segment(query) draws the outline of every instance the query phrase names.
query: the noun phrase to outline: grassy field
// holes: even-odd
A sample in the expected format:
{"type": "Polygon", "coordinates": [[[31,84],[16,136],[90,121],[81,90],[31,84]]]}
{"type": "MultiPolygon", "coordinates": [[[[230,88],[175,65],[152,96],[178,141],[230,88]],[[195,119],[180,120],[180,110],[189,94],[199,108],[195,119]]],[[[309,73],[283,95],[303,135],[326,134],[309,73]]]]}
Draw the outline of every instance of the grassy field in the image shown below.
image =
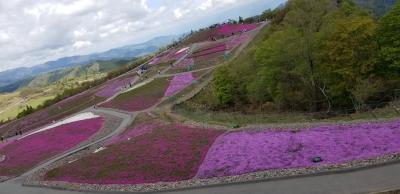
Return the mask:
{"type": "Polygon", "coordinates": [[[26,106],[31,106],[35,108],[40,105],[47,100],[53,99],[56,95],[64,90],[75,86],[79,84],[101,78],[107,74],[102,74],[90,74],[90,75],[77,78],[71,78],[64,80],[60,82],[53,83],[47,86],[32,88],[22,88],[15,92],[9,93],[0,94],[0,120],[6,121],[6,120],[15,118],[26,106]]]}
{"type": "Polygon", "coordinates": [[[128,111],[140,111],[148,108],[152,106],[158,102],[163,96],[168,86],[170,78],[158,78],[143,86],[133,90],[121,94],[114,99],[101,105],[101,107],[109,108],[113,108],[128,111]]]}
{"type": "Polygon", "coordinates": [[[44,101],[49,100],[55,97],[55,95],[48,94],[46,95],[39,95],[33,96],[27,99],[21,98],[18,94],[18,92],[12,94],[0,95],[0,101],[6,102],[0,106],[0,120],[4,121],[10,119],[15,118],[18,114],[20,112],[27,106],[31,106],[35,108],[43,103],[44,101]],[[9,96],[13,96],[13,98],[9,98],[9,96]]]}
{"type": "Polygon", "coordinates": [[[216,112],[204,110],[200,108],[195,108],[202,105],[190,105],[186,102],[174,107],[174,111],[179,114],[184,116],[189,119],[199,122],[228,126],[230,127],[240,125],[238,126],[243,126],[251,124],[285,124],[294,123],[317,122],[335,122],[342,121],[365,120],[390,119],[400,117],[400,100],[389,104],[383,108],[379,108],[366,112],[347,114],[342,114],[329,118],[319,118],[317,113],[291,112],[282,112],[260,113],[227,112],[220,111],[216,112]]]}

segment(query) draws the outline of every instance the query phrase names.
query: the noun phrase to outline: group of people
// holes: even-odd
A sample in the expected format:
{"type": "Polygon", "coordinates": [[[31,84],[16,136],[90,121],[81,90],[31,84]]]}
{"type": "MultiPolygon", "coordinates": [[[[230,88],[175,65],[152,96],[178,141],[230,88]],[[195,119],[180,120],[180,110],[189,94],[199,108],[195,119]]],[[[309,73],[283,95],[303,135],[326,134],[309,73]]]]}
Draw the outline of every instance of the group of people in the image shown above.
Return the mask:
{"type": "MultiPolygon", "coordinates": [[[[16,130],[18,131],[15,131],[15,136],[22,136],[23,134],[24,133],[20,130],[16,130]]],[[[6,142],[7,140],[7,138],[3,136],[0,136],[0,142],[6,142]]]]}

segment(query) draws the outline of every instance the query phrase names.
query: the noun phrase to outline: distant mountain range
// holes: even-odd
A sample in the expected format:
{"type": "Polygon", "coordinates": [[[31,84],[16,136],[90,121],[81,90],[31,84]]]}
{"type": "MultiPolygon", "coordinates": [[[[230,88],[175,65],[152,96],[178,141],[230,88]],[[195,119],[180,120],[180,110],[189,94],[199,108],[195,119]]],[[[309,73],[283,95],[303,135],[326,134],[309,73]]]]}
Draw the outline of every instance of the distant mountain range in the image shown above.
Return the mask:
{"type": "Polygon", "coordinates": [[[19,80],[11,84],[0,87],[0,92],[12,92],[17,90],[23,87],[31,87],[35,88],[47,86],[55,82],[71,79],[82,77],[86,75],[90,76],[94,74],[101,73],[105,73],[110,71],[113,69],[126,65],[130,60],[119,60],[113,59],[115,60],[101,61],[97,61],[90,64],[85,65],[81,65],[73,67],[60,69],[45,73],[19,80]]]}
{"type": "Polygon", "coordinates": [[[84,65],[99,61],[122,60],[127,60],[148,54],[152,53],[156,51],[160,48],[165,46],[173,42],[178,36],[161,36],[163,37],[158,37],[144,43],[125,46],[123,47],[112,49],[108,51],[100,53],[96,53],[88,55],[65,57],[54,61],[50,61],[43,64],[32,67],[25,67],[8,70],[0,72],[0,92],[10,92],[14,91],[20,87],[21,85],[25,85],[35,79],[36,76],[42,74],[62,69],[66,69],[84,65]]]}

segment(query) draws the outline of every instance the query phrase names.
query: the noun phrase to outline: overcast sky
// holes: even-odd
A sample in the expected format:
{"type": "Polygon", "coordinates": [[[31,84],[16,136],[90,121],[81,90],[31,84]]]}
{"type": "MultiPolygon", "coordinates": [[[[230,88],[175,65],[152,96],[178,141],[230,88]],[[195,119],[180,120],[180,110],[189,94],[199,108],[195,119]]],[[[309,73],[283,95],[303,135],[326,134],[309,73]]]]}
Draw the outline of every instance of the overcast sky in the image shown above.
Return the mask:
{"type": "Polygon", "coordinates": [[[7,0],[0,0],[0,71],[21,66],[31,66],[66,56],[86,54],[103,51],[113,48],[146,41],[157,36],[179,34],[231,18],[237,19],[238,16],[250,16],[268,8],[274,8],[286,0],[7,0]]]}

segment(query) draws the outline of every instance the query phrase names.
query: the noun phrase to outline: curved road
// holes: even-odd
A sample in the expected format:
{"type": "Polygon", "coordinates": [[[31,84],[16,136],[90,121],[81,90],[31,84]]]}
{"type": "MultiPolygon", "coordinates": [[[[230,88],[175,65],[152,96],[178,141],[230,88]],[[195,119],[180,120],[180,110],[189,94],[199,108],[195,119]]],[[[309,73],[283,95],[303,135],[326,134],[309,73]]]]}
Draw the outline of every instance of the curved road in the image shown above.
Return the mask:
{"type": "MultiPolygon", "coordinates": [[[[263,181],[247,183],[227,185],[207,187],[193,189],[181,190],[166,192],[161,192],[164,194],[269,194],[267,193],[276,194],[339,194],[362,193],[366,193],[380,191],[393,188],[400,188],[400,163],[393,164],[350,172],[340,173],[325,175],[320,175],[301,177],[274,180],[270,181],[263,181]]],[[[21,177],[13,180],[0,184],[0,193],[3,194],[81,194],[85,192],[77,192],[61,190],[55,190],[46,188],[26,187],[21,187],[22,181],[21,177]]]]}
{"type": "MultiPolygon", "coordinates": [[[[67,152],[49,160],[44,163],[39,165],[20,176],[10,180],[0,183],[0,194],[31,194],[36,193],[40,194],[55,193],[62,193],[64,192],[55,191],[45,188],[41,189],[32,187],[23,187],[22,185],[25,179],[31,175],[38,170],[47,166],[57,161],[70,155],[85,149],[91,146],[114,136],[122,132],[129,126],[137,114],[130,115],[109,110],[101,109],[88,109],[83,112],[88,111],[107,114],[123,119],[119,126],[114,131],[103,137],[95,141],[77,148],[71,150],[67,152]]],[[[68,193],[75,193],[73,192],[65,192],[68,193]]]]}

